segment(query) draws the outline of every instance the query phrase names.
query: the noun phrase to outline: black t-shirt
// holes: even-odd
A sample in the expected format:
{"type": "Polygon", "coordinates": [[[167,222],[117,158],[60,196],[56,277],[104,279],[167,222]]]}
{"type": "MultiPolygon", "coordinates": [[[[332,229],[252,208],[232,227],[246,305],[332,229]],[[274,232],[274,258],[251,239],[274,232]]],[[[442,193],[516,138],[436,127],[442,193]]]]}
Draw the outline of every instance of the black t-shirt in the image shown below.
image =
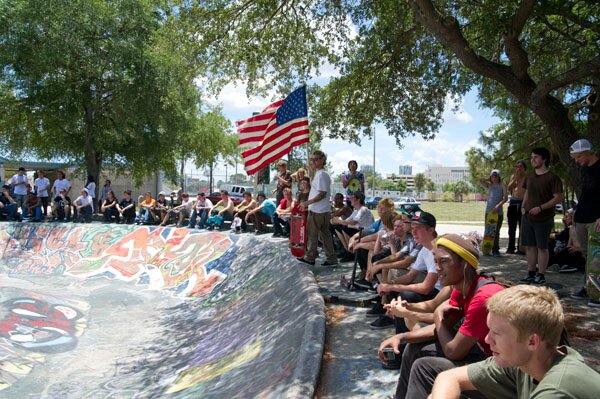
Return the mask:
{"type": "Polygon", "coordinates": [[[71,205],[71,200],[69,196],[65,196],[64,198],[59,195],[54,198],[54,202],[58,204],[56,205],[63,207],[61,206],[71,205]]]}
{"type": "Polygon", "coordinates": [[[596,221],[600,216],[600,159],[590,166],[583,166],[581,169],[581,192],[574,217],[574,221],[577,223],[591,223],[596,221]]]}
{"type": "Polygon", "coordinates": [[[131,214],[131,213],[135,214],[135,202],[133,199],[127,200],[123,198],[120,202],[119,205],[121,208],[121,209],[126,207],[130,205],[131,203],[134,206],[124,211],[125,214],[131,214]]]}

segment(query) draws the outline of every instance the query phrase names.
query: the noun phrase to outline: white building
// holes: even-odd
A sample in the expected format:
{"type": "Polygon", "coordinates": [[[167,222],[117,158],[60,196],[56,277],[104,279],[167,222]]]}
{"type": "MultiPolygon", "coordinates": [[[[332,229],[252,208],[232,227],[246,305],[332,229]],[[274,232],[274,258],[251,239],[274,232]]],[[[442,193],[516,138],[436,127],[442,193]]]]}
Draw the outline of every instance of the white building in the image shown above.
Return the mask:
{"type": "Polygon", "coordinates": [[[459,181],[467,181],[470,175],[469,172],[469,168],[466,166],[457,166],[447,167],[438,164],[434,165],[429,165],[423,174],[437,185],[443,185],[449,183],[455,183],[459,181]]]}
{"type": "Polygon", "coordinates": [[[399,175],[402,176],[410,176],[413,174],[412,169],[412,165],[399,165],[399,175]]]}

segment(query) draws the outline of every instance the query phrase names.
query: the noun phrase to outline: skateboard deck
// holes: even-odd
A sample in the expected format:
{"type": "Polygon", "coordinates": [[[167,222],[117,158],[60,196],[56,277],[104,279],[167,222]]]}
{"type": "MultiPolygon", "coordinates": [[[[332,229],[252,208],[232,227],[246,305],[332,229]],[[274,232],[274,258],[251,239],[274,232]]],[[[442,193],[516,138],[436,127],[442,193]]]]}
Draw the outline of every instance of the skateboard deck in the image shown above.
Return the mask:
{"type": "Polygon", "coordinates": [[[306,241],[307,217],[306,211],[302,211],[296,208],[292,210],[292,214],[290,220],[290,248],[291,252],[294,257],[303,257],[305,253],[306,241]]]}
{"type": "Polygon", "coordinates": [[[492,251],[495,236],[497,227],[498,219],[498,212],[489,211],[487,215],[485,223],[484,231],[484,235],[482,243],[482,251],[484,255],[490,255],[492,251]]]}
{"type": "Polygon", "coordinates": [[[600,301],[600,233],[594,231],[593,224],[589,231],[588,252],[586,268],[587,278],[587,291],[589,298],[596,301],[600,301]]]}

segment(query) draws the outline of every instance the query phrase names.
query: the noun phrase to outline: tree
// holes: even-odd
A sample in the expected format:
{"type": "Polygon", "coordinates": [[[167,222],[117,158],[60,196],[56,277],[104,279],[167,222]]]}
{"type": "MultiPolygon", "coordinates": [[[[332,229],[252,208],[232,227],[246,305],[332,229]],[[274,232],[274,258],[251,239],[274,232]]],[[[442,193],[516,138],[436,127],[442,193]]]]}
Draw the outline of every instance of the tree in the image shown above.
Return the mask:
{"type": "Polygon", "coordinates": [[[193,130],[196,125],[200,95],[194,81],[197,73],[174,36],[177,31],[171,27],[173,12],[165,2],[154,0],[130,0],[115,2],[96,0],[82,0],[42,2],[29,0],[0,3],[0,96],[2,100],[0,112],[0,145],[17,155],[25,154],[43,158],[59,158],[84,164],[88,174],[97,178],[103,165],[131,170],[138,183],[144,177],[160,169],[172,172],[176,170],[175,145],[183,132],[193,130]]]}
{"type": "Polygon", "coordinates": [[[424,173],[417,173],[414,177],[414,183],[417,194],[422,192],[424,188],[426,185],[427,179],[424,173]]]}
{"type": "Polygon", "coordinates": [[[468,182],[464,181],[460,181],[453,183],[446,183],[444,186],[444,191],[453,193],[456,201],[463,202],[463,197],[471,191],[471,188],[468,182]]]}
{"type": "Polygon", "coordinates": [[[229,176],[228,183],[233,184],[239,184],[243,185],[249,183],[248,177],[246,174],[242,173],[236,173],[238,174],[233,174],[229,176]]]}
{"type": "Polygon", "coordinates": [[[594,100],[600,78],[599,29],[600,3],[586,0],[496,0],[482,1],[460,0],[423,0],[339,1],[315,0],[298,3],[292,0],[269,1],[253,0],[242,2],[215,0],[186,8],[187,28],[192,32],[203,32],[200,39],[193,35],[199,58],[213,60],[213,81],[218,84],[230,79],[248,81],[250,91],[256,91],[260,81],[270,88],[277,82],[282,89],[307,79],[324,59],[338,66],[341,76],[334,78],[319,94],[319,105],[313,116],[330,132],[328,136],[359,142],[362,134],[372,136],[371,125],[381,121],[400,146],[405,137],[418,133],[427,139],[433,137],[441,124],[446,98],[456,99],[476,86],[484,106],[497,107],[508,101],[521,108],[527,109],[540,120],[561,160],[573,178],[579,177],[568,151],[569,144],[585,134],[596,146],[600,145],[600,101],[589,101],[582,107],[585,98],[594,100]]]}
{"type": "Polygon", "coordinates": [[[180,163],[180,181],[184,182],[184,169],[186,160],[192,160],[197,168],[202,168],[212,163],[214,164],[219,156],[231,156],[237,150],[237,136],[231,133],[231,125],[229,121],[222,113],[220,107],[208,107],[206,111],[199,111],[198,114],[189,130],[180,132],[178,139],[174,141],[171,145],[180,163]]]}
{"type": "Polygon", "coordinates": [[[426,189],[427,191],[431,193],[435,191],[436,191],[436,186],[434,182],[432,180],[428,179],[427,178],[426,189]]]}

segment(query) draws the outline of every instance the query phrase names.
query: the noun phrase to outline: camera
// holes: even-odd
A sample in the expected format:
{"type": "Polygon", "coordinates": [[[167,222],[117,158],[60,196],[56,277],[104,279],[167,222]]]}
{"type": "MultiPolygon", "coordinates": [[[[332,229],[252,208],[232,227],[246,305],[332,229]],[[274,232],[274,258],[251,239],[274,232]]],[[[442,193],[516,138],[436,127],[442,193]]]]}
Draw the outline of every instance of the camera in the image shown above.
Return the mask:
{"type": "Polygon", "coordinates": [[[389,347],[387,347],[383,349],[384,358],[387,360],[395,360],[395,354],[393,348],[389,347]]]}

